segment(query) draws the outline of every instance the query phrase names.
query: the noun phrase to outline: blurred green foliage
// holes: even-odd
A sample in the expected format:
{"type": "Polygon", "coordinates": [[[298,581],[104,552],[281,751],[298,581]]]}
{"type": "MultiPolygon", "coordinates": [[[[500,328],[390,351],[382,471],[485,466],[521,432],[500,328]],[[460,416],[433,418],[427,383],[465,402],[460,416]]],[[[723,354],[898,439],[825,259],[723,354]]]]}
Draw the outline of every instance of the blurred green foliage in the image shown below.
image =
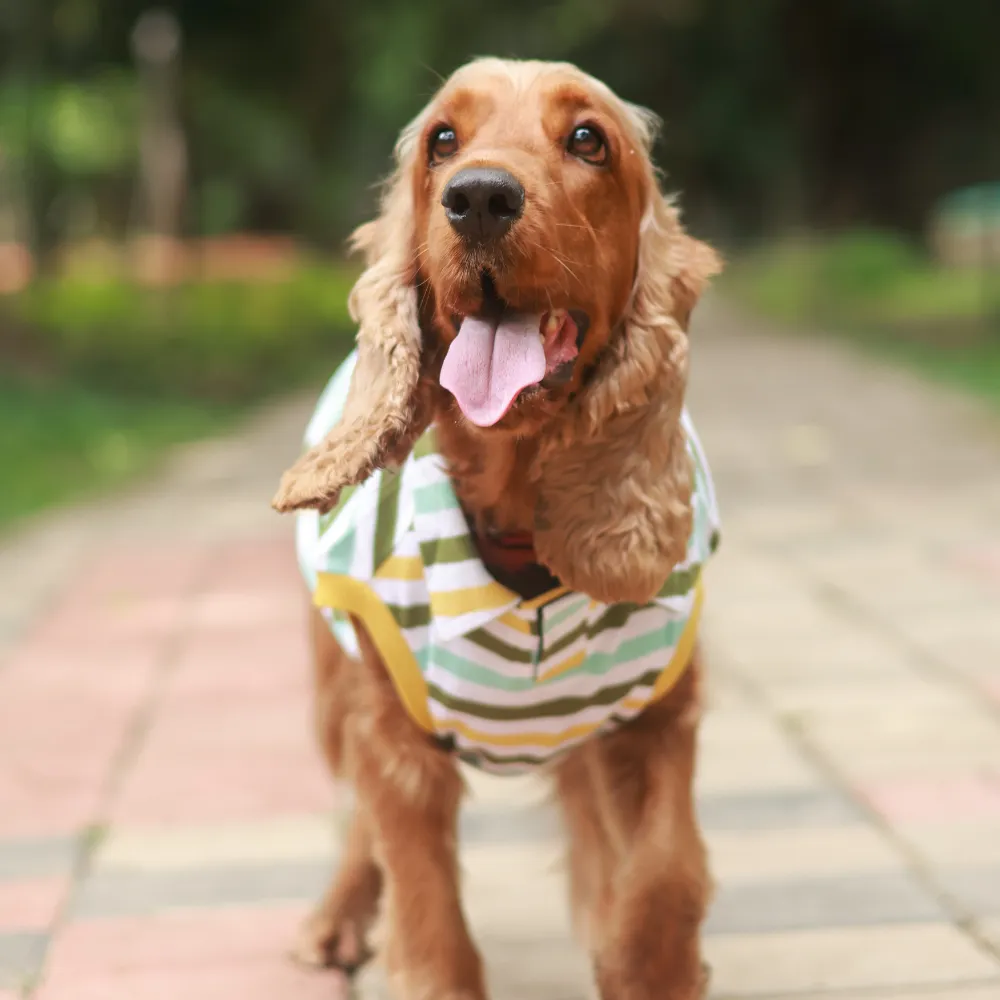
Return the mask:
{"type": "Polygon", "coordinates": [[[321,382],[353,346],[353,327],[346,309],[346,297],[355,272],[348,267],[311,264],[284,278],[261,282],[193,282],[160,291],[125,282],[44,278],[20,294],[0,299],[0,466],[7,471],[0,497],[0,524],[48,505],[89,494],[148,469],[167,447],[217,430],[270,393],[305,382],[321,382]]]}
{"type": "MultiPolygon", "coordinates": [[[[959,0],[942,16],[941,0],[534,0],[509,0],[501,5],[458,0],[285,0],[173,0],[185,36],[179,100],[190,143],[193,187],[187,227],[195,235],[230,225],[250,229],[293,230],[331,247],[372,210],[372,182],[387,170],[393,138],[450,71],[477,53],[570,60],[603,79],[624,96],[655,109],[667,123],[658,156],[695,229],[716,239],[765,235],[794,226],[837,228],[871,224],[919,232],[934,201],[955,188],[1000,177],[1000,63],[994,52],[1000,32],[1000,5],[993,0],[959,0]]],[[[119,130],[136,106],[120,76],[131,68],[130,32],[150,0],[18,0],[0,9],[0,45],[12,53],[2,86],[55,88],[58,142],[40,139],[39,168],[80,170],[106,156],[108,171],[118,171],[124,153],[119,130]]],[[[116,197],[127,202],[135,192],[121,177],[116,197]]]]}
{"type": "Polygon", "coordinates": [[[1000,273],[940,267],[927,259],[914,244],[890,232],[863,230],[825,239],[789,240],[745,255],[732,263],[721,285],[734,299],[795,329],[821,329],[845,334],[865,346],[911,362],[932,376],[953,381],[1000,402],[1000,273]]]}
{"type": "Polygon", "coordinates": [[[99,389],[125,395],[137,394],[228,403],[246,402],[307,377],[320,378],[345,352],[354,332],[345,301],[355,274],[350,268],[314,265],[297,269],[291,277],[257,282],[190,282],[163,290],[144,288],[125,281],[43,279],[2,302],[6,319],[0,337],[2,352],[36,368],[99,389]]]}
{"type": "Polygon", "coordinates": [[[989,321],[989,299],[994,297],[1000,306],[1000,278],[996,278],[995,296],[991,296],[991,276],[974,269],[951,269],[931,263],[914,243],[894,233],[875,230],[858,230],[831,237],[781,241],[742,256],[731,266],[724,285],[763,312],[793,323],[867,324],[911,332],[931,323],[978,324],[989,321]]]}
{"type": "Polygon", "coordinates": [[[72,381],[48,377],[35,379],[0,374],[0,465],[5,471],[0,499],[0,527],[19,517],[59,502],[91,495],[98,489],[116,485],[149,468],[168,446],[191,440],[224,426],[240,412],[238,407],[175,398],[147,399],[133,395],[121,397],[81,386],[72,381]]]}

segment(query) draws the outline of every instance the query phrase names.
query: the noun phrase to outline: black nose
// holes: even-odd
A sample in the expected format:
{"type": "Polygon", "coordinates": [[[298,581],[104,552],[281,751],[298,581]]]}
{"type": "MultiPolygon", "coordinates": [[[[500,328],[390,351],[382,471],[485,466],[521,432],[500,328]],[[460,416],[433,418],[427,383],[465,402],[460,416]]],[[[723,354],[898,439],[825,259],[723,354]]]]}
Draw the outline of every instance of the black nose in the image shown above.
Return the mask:
{"type": "Polygon", "coordinates": [[[517,179],[505,170],[486,167],[471,167],[459,171],[447,184],[442,195],[442,204],[451,225],[463,238],[472,243],[488,242],[498,239],[506,233],[521,214],[525,197],[524,189],[517,179]]]}

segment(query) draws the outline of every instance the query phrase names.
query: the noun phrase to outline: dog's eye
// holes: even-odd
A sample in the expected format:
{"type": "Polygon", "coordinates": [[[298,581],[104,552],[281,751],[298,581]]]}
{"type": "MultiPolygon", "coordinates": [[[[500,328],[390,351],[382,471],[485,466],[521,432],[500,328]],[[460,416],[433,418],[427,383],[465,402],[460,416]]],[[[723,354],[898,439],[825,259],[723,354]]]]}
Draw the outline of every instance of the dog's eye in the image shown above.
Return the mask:
{"type": "Polygon", "coordinates": [[[571,154],[589,163],[600,165],[606,162],[608,150],[606,140],[602,134],[596,127],[587,125],[575,128],[568,139],[567,148],[571,154]]]}
{"type": "Polygon", "coordinates": [[[454,129],[449,126],[442,126],[432,132],[429,140],[428,151],[428,159],[432,165],[440,162],[454,155],[458,149],[458,140],[454,129]]]}

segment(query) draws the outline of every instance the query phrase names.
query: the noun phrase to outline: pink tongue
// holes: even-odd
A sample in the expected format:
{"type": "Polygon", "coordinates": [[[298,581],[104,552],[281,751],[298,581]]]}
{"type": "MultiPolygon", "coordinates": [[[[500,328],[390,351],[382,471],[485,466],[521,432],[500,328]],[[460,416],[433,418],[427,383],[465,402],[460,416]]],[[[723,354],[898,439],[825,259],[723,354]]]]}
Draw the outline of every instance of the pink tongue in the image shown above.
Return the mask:
{"type": "Polygon", "coordinates": [[[503,417],[521,390],[542,380],[546,373],[546,358],[539,334],[540,316],[523,314],[504,319],[499,322],[470,317],[464,318],[457,337],[450,346],[441,369],[440,384],[454,395],[462,411],[471,422],[482,427],[492,426],[503,417]]]}

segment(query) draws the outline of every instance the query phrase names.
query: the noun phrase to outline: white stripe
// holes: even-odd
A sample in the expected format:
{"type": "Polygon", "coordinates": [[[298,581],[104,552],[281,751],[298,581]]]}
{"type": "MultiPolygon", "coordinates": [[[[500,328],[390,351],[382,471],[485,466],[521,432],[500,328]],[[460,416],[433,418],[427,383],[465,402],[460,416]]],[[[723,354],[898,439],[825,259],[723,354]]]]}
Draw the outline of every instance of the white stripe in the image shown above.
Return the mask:
{"type": "Polygon", "coordinates": [[[371,584],[372,588],[385,603],[404,608],[409,608],[428,604],[428,590],[424,580],[396,580],[377,577],[373,577],[371,584]]]}
{"type": "Polygon", "coordinates": [[[435,703],[430,704],[436,731],[440,733],[451,733],[462,748],[472,752],[482,748],[494,754],[513,755],[528,754],[545,758],[560,752],[585,737],[569,738],[555,747],[545,747],[519,738],[524,729],[530,727],[533,732],[558,734],[583,725],[595,731],[606,725],[613,714],[628,719],[633,718],[647,706],[653,688],[634,688],[629,698],[636,701],[637,708],[624,708],[621,702],[610,706],[596,706],[572,715],[551,719],[516,720],[502,722],[466,717],[456,713],[451,713],[435,703]],[[503,746],[491,743],[486,735],[482,743],[469,741],[451,725],[453,721],[459,721],[481,733],[505,738],[518,738],[516,743],[503,746]]]}
{"type": "MultiPolygon", "coordinates": [[[[632,661],[604,674],[597,675],[572,672],[527,687],[519,691],[507,691],[491,686],[478,684],[433,664],[428,669],[427,678],[430,683],[454,697],[486,704],[508,707],[527,707],[567,698],[588,698],[607,688],[633,682],[646,671],[638,661],[632,661]]],[[[662,655],[652,658],[652,670],[663,663],[662,655]]]]}

